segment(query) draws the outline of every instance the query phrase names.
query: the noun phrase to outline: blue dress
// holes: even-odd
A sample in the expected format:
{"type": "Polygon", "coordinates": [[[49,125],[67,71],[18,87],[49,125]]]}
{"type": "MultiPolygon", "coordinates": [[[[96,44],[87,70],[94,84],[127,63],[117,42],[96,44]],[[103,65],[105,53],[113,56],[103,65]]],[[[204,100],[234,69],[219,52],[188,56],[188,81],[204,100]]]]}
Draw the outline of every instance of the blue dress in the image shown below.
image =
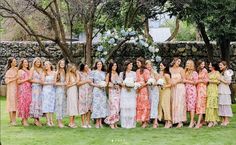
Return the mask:
{"type": "MultiPolygon", "coordinates": [[[[56,98],[54,85],[44,85],[42,91],[42,112],[45,113],[53,113],[55,109],[55,100],[56,98]]],[[[48,75],[50,76],[45,76],[45,82],[49,83],[53,83],[54,81],[54,76],[52,75],[48,75]]]]}
{"type": "MultiPolygon", "coordinates": [[[[93,95],[92,109],[92,113],[91,118],[104,118],[108,116],[108,109],[107,98],[105,90],[105,88],[100,88],[94,87],[93,90],[92,97],[93,95]]],[[[94,84],[98,84],[102,81],[105,81],[105,72],[95,70],[91,72],[91,76],[94,84]]]]}
{"type": "MultiPolygon", "coordinates": [[[[67,103],[66,93],[65,89],[66,90],[65,86],[57,86],[56,89],[56,105],[55,107],[56,117],[59,121],[60,120],[66,115],[66,108],[67,110],[66,105],[67,107],[66,103],[67,103]]],[[[63,76],[60,81],[61,83],[65,83],[65,79],[63,76]]]]}

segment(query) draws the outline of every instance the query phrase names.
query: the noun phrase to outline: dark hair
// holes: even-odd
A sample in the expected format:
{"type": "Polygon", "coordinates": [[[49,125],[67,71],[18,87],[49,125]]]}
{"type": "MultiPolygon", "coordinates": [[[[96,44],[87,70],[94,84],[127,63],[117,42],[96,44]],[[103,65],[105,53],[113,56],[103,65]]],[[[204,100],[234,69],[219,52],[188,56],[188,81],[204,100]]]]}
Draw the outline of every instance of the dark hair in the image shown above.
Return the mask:
{"type": "Polygon", "coordinates": [[[79,70],[82,71],[84,71],[84,69],[86,65],[87,64],[81,63],[79,66],[79,70]]]}
{"type": "Polygon", "coordinates": [[[124,68],[123,75],[123,79],[124,81],[126,77],[126,73],[128,65],[132,63],[130,60],[126,60],[124,63],[124,68]]]}
{"type": "Polygon", "coordinates": [[[140,73],[141,74],[143,74],[144,70],[145,68],[146,70],[145,63],[145,59],[141,57],[140,57],[135,60],[141,62],[140,73]]]}
{"type": "Polygon", "coordinates": [[[97,70],[97,65],[100,61],[102,64],[102,69],[100,70],[105,71],[105,67],[102,61],[100,60],[96,61],[96,62],[94,66],[94,70],[97,70]]]}
{"type": "Polygon", "coordinates": [[[198,60],[196,64],[197,64],[197,69],[196,69],[198,73],[202,70],[201,69],[200,67],[203,62],[206,62],[202,60],[198,60]]]}
{"type": "Polygon", "coordinates": [[[181,59],[178,57],[174,57],[171,63],[170,64],[172,68],[174,65],[177,61],[177,60],[181,59]]]}
{"type": "Polygon", "coordinates": [[[211,63],[212,67],[217,71],[221,70],[219,68],[219,67],[218,63],[211,63]]]}
{"type": "Polygon", "coordinates": [[[108,66],[107,72],[109,75],[109,83],[111,81],[112,69],[112,68],[114,65],[115,63],[117,66],[117,67],[116,71],[118,75],[118,64],[115,62],[110,62],[108,66]]]}
{"type": "Polygon", "coordinates": [[[11,64],[15,58],[13,57],[9,57],[7,61],[7,65],[5,67],[5,72],[4,75],[7,71],[8,70],[11,68],[11,64]]]}
{"type": "MultiPolygon", "coordinates": [[[[19,70],[23,68],[23,63],[26,59],[27,63],[28,61],[26,58],[22,58],[20,61],[18,69],[19,69],[19,70]]],[[[29,70],[29,63],[27,69],[29,70]]]]}
{"type": "Polygon", "coordinates": [[[164,71],[163,69],[164,74],[169,74],[171,77],[171,74],[169,68],[169,62],[167,61],[162,61],[161,64],[163,64],[165,67],[164,71]]]}

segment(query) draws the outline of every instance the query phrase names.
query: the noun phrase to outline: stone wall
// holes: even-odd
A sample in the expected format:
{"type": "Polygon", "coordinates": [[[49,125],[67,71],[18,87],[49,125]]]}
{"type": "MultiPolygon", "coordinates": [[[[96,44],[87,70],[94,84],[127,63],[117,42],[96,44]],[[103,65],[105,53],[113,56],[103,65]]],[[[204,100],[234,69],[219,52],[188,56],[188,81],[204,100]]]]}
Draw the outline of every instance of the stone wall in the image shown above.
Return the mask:
{"type": "MultiPolygon", "coordinates": [[[[55,65],[56,61],[62,58],[62,56],[58,46],[51,42],[45,42],[46,49],[54,56],[51,58],[47,57],[43,52],[41,52],[36,42],[32,42],[26,41],[22,42],[10,41],[0,41],[0,73],[2,74],[7,61],[7,58],[13,56],[19,60],[21,58],[28,58],[31,62],[35,56],[41,57],[46,60],[47,59],[51,60],[55,65]]],[[[203,59],[207,61],[207,52],[205,46],[203,42],[198,42],[193,41],[189,42],[170,42],[158,43],[159,52],[162,57],[162,59],[166,59],[171,60],[174,56],[178,56],[182,58],[183,62],[190,58],[194,60],[203,59]]],[[[121,63],[125,60],[130,59],[135,61],[135,58],[142,56],[146,57],[148,60],[151,56],[151,53],[146,50],[140,49],[130,44],[127,44],[119,51],[114,55],[113,59],[121,63]]],[[[75,58],[78,64],[83,61],[84,53],[84,44],[79,42],[73,42],[72,50],[75,58]]],[[[231,68],[236,72],[236,41],[231,44],[231,68]]],[[[220,54],[214,42],[213,44],[214,48],[214,60],[219,62],[220,54]]],[[[233,80],[235,84],[236,79],[234,74],[233,80]]]]}

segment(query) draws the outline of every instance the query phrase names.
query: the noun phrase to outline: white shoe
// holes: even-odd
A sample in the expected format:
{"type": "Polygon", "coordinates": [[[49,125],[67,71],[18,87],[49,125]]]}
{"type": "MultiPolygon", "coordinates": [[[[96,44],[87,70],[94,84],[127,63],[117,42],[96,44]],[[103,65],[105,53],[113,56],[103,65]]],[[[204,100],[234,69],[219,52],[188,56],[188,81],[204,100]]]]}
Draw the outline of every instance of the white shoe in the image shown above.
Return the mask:
{"type": "Polygon", "coordinates": [[[87,125],[87,128],[92,128],[92,126],[91,125],[87,125]]]}
{"type": "Polygon", "coordinates": [[[80,126],[83,128],[89,128],[85,125],[80,126]]]}

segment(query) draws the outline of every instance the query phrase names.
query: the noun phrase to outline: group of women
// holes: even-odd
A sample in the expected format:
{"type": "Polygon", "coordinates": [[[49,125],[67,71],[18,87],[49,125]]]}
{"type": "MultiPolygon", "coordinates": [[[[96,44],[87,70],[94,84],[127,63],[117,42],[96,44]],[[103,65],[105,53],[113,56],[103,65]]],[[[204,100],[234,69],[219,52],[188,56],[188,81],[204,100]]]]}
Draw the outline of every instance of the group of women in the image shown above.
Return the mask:
{"type": "Polygon", "coordinates": [[[104,123],[108,124],[113,129],[118,128],[119,121],[122,128],[136,128],[136,121],[141,123],[142,128],[146,128],[151,123],[153,123],[153,128],[158,128],[158,121],[164,121],[166,128],[170,128],[177,123],[177,128],[183,127],[183,123],[187,122],[187,112],[190,116],[190,122],[189,127],[201,128],[203,124],[208,124],[208,127],[213,127],[219,122],[224,126],[229,125],[229,117],[233,117],[231,106],[231,93],[229,87],[233,74],[225,61],[221,61],[219,64],[209,63],[208,72],[204,61],[198,61],[196,68],[193,60],[188,60],[185,65],[185,68],[180,67],[181,63],[181,58],[174,58],[170,64],[165,61],[161,62],[159,72],[155,70],[151,61],[140,58],[136,59],[137,70],[133,72],[133,62],[128,60],[124,62],[123,72],[118,72],[118,64],[115,62],[110,62],[106,71],[102,61],[97,61],[94,66],[94,70],[90,70],[89,66],[85,64],[80,64],[79,69],[72,63],[66,64],[64,60],[59,61],[55,71],[50,61],[46,61],[42,63],[41,59],[37,57],[33,61],[30,69],[28,59],[22,59],[17,69],[17,62],[15,58],[9,58],[6,68],[5,81],[7,85],[7,111],[9,112],[11,125],[16,125],[16,112],[22,120],[22,125],[28,126],[28,118],[33,118],[35,126],[42,126],[40,118],[45,116],[47,121],[46,126],[54,126],[53,118],[55,113],[59,128],[64,128],[63,118],[69,115],[69,127],[76,128],[75,117],[81,114],[81,128],[91,128],[90,122],[91,118],[94,120],[96,128],[102,128],[104,123]],[[134,82],[139,85],[131,86],[124,82],[134,82]],[[196,114],[199,120],[194,120],[196,114]]]}

